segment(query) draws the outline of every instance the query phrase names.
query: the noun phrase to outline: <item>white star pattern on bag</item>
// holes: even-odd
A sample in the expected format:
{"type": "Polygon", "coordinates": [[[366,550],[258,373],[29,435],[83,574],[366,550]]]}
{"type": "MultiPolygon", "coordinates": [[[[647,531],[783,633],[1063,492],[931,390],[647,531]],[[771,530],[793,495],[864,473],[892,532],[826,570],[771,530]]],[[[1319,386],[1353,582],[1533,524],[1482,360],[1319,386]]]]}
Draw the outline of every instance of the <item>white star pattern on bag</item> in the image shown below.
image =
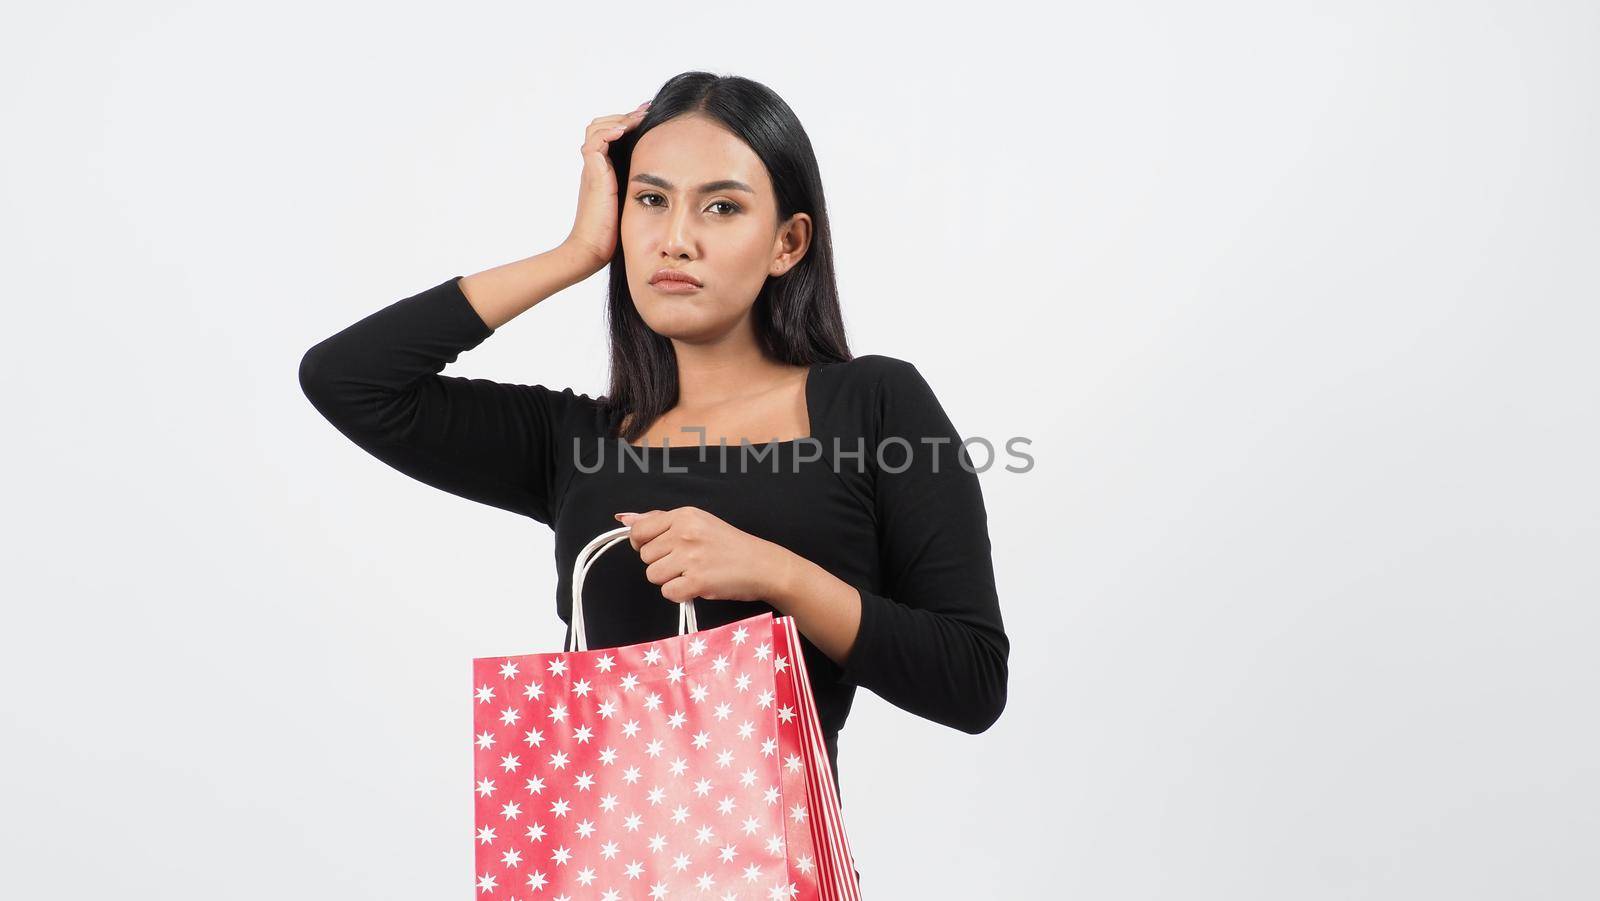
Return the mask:
{"type": "Polygon", "coordinates": [[[752,632],[776,639],[770,613],[727,626],[627,647],[474,660],[475,896],[510,901],[630,901],[637,898],[729,900],[823,898],[813,846],[812,806],[797,703],[802,700],[783,679],[792,661],[769,640],[751,641],[752,632]]]}

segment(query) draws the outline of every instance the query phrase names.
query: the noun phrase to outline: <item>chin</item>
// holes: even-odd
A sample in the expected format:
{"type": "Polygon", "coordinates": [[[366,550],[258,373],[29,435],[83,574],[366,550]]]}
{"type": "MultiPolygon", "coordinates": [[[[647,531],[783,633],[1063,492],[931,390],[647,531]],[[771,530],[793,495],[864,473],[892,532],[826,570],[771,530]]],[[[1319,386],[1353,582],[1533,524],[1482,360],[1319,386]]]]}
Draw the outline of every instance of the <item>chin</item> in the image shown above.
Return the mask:
{"type": "Polygon", "coordinates": [[[691,321],[686,318],[670,318],[666,321],[647,321],[647,325],[656,333],[663,337],[689,345],[712,344],[725,339],[735,326],[724,321],[707,321],[703,320],[691,321]]]}
{"type": "Polygon", "coordinates": [[[636,309],[648,327],[655,332],[669,338],[691,340],[716,331],[716,321],[706,310],[695,307],[693,297],[669,297],[653,298],[646,302],[636,304],[636,309]]]}

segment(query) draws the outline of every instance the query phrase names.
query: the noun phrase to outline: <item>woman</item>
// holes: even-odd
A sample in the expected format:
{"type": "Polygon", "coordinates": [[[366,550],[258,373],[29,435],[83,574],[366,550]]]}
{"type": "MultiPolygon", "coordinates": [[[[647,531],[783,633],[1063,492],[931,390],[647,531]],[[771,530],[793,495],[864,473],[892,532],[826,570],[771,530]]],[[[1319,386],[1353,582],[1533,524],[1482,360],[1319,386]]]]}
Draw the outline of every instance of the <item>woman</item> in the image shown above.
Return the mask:
{"type": "Polygon", "coordinates": [[[974,735],[990,727],[1005,706],[1009,647],[998,606],[983,499],[960,437],[915,366],[890,356],[851,356],[842,324],[818,166],[806,134],[788,106],[768,88],[746,79],[691,72],[676,77],[634,112],[597,118],[586,129],[576,223],[557,249],[443,283],[379,310],[311,348],[301,362],[300,383],[314,406],[349,439],[397,470],[457,495],[530,517],[554,529],[558,615],[571,626],[570,580],[576,555],[592,537],[623,522],[636,554],[607,553],[599,558],[585,580],[587,645],[599,649],[678,635],[678,603],[695,598],[698,628],[712,628],[767,611],[795,617],[837,787],[837,738],[860,686],[907,711],[974,735]],[[609,265],[610,387],[608,395],[439,375],[442,368],[519,314],[609,265]]]}

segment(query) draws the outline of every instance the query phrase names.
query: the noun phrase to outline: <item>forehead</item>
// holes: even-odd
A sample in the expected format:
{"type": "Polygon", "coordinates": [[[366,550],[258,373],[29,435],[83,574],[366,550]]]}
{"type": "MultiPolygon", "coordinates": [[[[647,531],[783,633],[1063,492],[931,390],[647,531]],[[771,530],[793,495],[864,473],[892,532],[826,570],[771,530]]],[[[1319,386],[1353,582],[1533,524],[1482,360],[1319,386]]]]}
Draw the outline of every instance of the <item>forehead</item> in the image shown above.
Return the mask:
{"type": "Polygon", "coordinates": [[[648,174],[673,184],[673,190],[691,192],[709,181],[737,180],[748,184],[758,196],[772,193],[770,181],[763,163],[749,146],[719,124],[700,116],[687,115],[675,118],[653,128],[640,137],[633,150],[630,161],[630,180],[638,174],[648,174]]]}

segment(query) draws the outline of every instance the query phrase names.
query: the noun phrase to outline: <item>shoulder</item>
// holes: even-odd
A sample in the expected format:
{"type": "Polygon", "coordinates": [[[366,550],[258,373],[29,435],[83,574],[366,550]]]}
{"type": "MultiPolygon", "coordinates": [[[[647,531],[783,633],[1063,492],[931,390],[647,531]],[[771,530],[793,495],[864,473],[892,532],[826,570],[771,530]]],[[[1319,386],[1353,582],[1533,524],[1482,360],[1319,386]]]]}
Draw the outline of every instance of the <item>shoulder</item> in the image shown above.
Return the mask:
{"type": "Polygon", "coordinates": [[[944,410],[928,381],[911,361],[882,354],[865,354],[843,362],[827,364],[825,402],[856,430],[875,441],[886,435],[935,428],[942,431],[948,427],[944,410]]]}
{"type": "Polygon", "coordinates": [[[540,386],[535,386],[550,394],[554,401],[568,407],[583,408],[591,408],[605,404],[605,396],[594,397],[586,393],[582,393],[571,387],[540,386]]]}
{"type": "Polygon", "coordinates": [[[903,359],[881,354],[864,354],[856,356],[850,360],[832,364],[843,371],[858,374],[878,374],[915,368],[913,364],[903,359]]]}
{"type": "Polygon", "coordinates": [[[564,412],[592,408],[602,403],[604,398],[595,398],[586,393],[582,393],[571,387],[537,383],[535,384],[515,384],[507,386],[521,392],[555,412],[564,412]]]}
{"type": "Polygon", "coordinates": [[[605,412],[605,397],[595,397],[571,387],[542,384],[513,385],[524,395],[543,421],[541,425],[555,435],[587,435],[603,427],[605,412]]]}
{"type": "Polygon", "coordinates": [[[842,386],[850,390],[872,390],[887,386],[891,387],[925,381],[914,364],[906,360],[881,354],[864,354],[847,361],[826,364],[833,378],[842,386]]]}
{"type": "Polygon", "coordinates": [[[848,390],[860,392],[880,405],[897,401],[912,403],[934,401],[933,391],[929,383],[917,366],[908,360],[881,354],[865,354],[835,365],[839,370],[838,381],[848,390]]]}
{"type": "Polygon", "coordinates": [[[839,390],[826,398],[834,403],[829,409],[837,412],[826,431],[841,438],[845,448],[858,438],[865,439],[866,464],[882,487],[914,480],[962,478],[961,471],[974,472],[963,446],[963,437],[927,379],[912,361],[881,354],[866,354],[830,366],[829,386],[839,390]]]}
{"type": "Polygon", "coordinates": [[[606,395],[592,396],[586,393],[580,393],[569,387],[561,390],[561,403],[569,431],[584,435],[604,433],[612,408],[606,395]]]}

